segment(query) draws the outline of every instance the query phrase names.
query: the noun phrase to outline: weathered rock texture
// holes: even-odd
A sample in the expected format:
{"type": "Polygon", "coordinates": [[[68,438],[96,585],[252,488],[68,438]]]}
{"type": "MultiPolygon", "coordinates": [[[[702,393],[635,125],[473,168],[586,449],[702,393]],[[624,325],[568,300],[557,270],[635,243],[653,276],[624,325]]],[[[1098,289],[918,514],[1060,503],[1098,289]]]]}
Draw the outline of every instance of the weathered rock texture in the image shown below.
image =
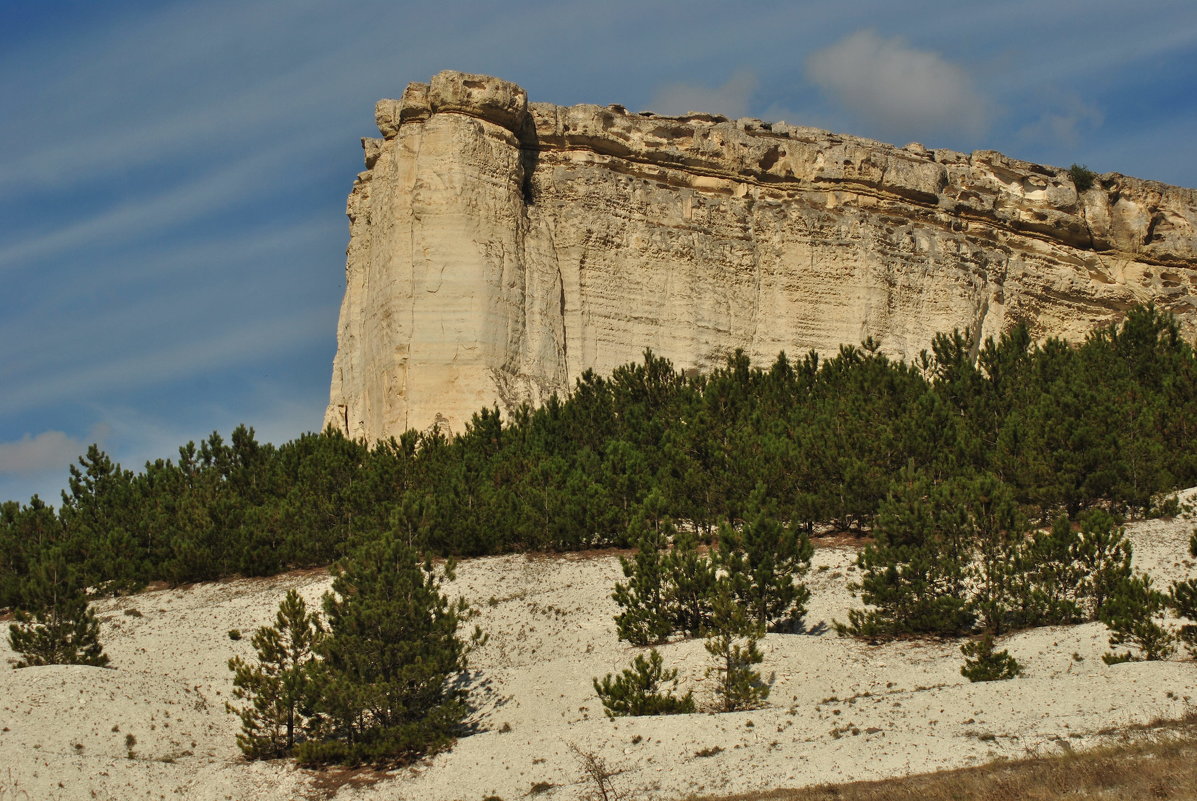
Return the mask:
{"type": "Polygon", "coordinates": [[[510,407],[568,391],[586,368],[602,374],[641,355],[646,346],[684,368],[709,368],[737,347],[764,363],[779,353],[829,352],[872,335],[890,355],[910,358],[926,347],[934,333],[961,327],[982,339],[1026,320],[1036,336],[1081,337],[1096,325],[1116,320],[1131,305],[1149,300],[1179,315],[1190,337],[1197,329],[1197,191],[1111,174],[1100,175],[1091,190],[1078,192],[1066,170],[1018,161],[989,150],[965,154],[912,144],[902,148],[805,127],[696,114],[668,118],[611,107],[528,103],[524,89],[494,78],[443,71],[426,84],[411,83],[400,100],[380,100],[375,114],[383,139],[364,139],[366,170],[358,176],[348,201],[351,236],[327,424],[371,440],[438,423],[456,431],[482,406],[510,407]]]}

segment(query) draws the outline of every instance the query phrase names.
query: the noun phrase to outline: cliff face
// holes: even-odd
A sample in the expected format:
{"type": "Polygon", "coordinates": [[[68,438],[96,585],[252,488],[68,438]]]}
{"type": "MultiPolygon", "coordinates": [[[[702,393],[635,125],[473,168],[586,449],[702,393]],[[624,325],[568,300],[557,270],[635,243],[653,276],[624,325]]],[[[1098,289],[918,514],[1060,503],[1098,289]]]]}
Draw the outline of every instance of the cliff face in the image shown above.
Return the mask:
{"type": "Polygon", "coordinates": [[[347,205],[351,233],[327,425],[372,440],[438,424],[456,432],[482,406],[510,407],[568,391],[586,368],[603,374],[651,349],[683,368],[710,368],[738,347],[763,364],[779,353],[829,352],[872,335],[890,355],[913,358],[937,332],[961,328],[982,339],[1024,320],[1036,336],[1078,337],[1147,300],[1178,314],[1190,338],[1197,330],[1197,191],[1111,174],[1098,176],[1092,189],[1079,193],[1065,170],[1018,161],[988,150],[965,154],[910,145],[902,148],[810,128],[696,114],[673,118],[629,113],[622,108],[529,103],[521,87],[494,78],[443,71],[426,84],[410,84],[400,100],[380,100],[375,115],[383,138],[364,140],[366,171],[358,175],[347,205]]]}

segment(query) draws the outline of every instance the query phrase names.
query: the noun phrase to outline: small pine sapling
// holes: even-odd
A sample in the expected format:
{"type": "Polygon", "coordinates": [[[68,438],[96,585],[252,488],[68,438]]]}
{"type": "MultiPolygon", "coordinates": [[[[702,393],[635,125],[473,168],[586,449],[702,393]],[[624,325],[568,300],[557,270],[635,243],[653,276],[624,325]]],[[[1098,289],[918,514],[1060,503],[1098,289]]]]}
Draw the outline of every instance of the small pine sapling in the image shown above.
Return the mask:
{"type": "Polygon", "coordinates": [[[1166,659],[1174,653],[1174,638],[1167,630],[1154,621],[1154,617],[1163,610],[1167,602],[1167,596],[1153,588],[1150,576],[1139,574],[1120,582],[1101,610],[1101,620],[1111,631],[1109,643],[1112,648],[1127,645],[1133,646],[1134,650],[1116,651],[1103,655],[1103,661],[1110,664],[1132,661],[1152,661],[1166,659]]]}
{"type": "Polygon", "coordinates": [[[1107,602],[1122,583],[1132,577],[1132,551],[1130,543],[1125,539],[1125,529],[1119,526],[1113,517],[1106,510],[1094,509],[1081,516],[1081,527],[1072,556],[1073,562],[1080,568],[1082,576],[1081,593],[1087,604],[1086,620],[1099,620],[1107,602]]]}
{"type": "Polygon", "coordinates": [[[716,677],[715,693],[720,711],[729,712],[753,708],[760,705],[769,695],[770,687],[753,667],[764,660],[757,644],[765,632],[733,598],[730,587],[722,580],[714,598],[710,627],[706,633],[705,647],[716,663],[707,670],[707,675],[716,677]]]}
{"type": "Polygon", "coordinates": [[[965,569],[966,583],[971,589],[971,605],[980,627],[993,633],[1000,633],[1016,622],[1018,601],[1014,591],[1019,582],[1019,554],[1026,540],[1026,525],[1018,511],[1011,488],[991,473],[973,478],[949,481],[942,491],[941,510],[951,512],[938,516],[950,527],[956,527],[963,535],[964,541],[972,544],[974,554],[965,569]]]}
{"type": "Polygon", "coordinates": [[[700,551],[697,537],[692,531],[684,530],[678,532],[674,538],[674,548],[666,555],[665,566],[669,588],[668,600],[673,622],[673,629],[691,637],[702,636],[709,625],[712,613],[712,600],[717,582],[717,572],[715,564],[708,554],[700,551]]]}
{"type": "Polygon", "coordinates": [[[973,629],[976,617],[968,588],[968,571],[972,558],[971,545],[963,526],[964,510],[948,489],[938,489],[911,464],[896,476],[889,496],[881,505],[874,530],[876,541],[862,550],[856,562],[862,573],[861,582],[852,586],[869,608],[849,610],[849,624],[836,624],[839,631],[860,637],[890,637],[906,634],[960,635],[973,629]]]}
{"type": "Polygon", "coordinates": [[[1022,666],[1006,650],[994,651],[995,642],[992,634],[988,633],[979,639],[964,644],[961,648],[961,652],[965,659],[960,673],[971,682],[979,682],[1012,679],[1022,673],[1022,666]]]}
{"type": "Polygon", "coordinates": [[[637,550],[633,558],[621,558],[622,571],[628,582],[616,584],[612,597],[622,610],[614,618],[619,637],[638,647],[660,643],[672,633],[674,626],[667,608],[668,577],[666,571],[666,553],[672,528],[669,524],[657,526],[638,520],[639,531],[635,539],[637,550]]]}
{"type": "Polygon", "coordinates": [[[250,702],[241,708],[226,703],[226,709],[241,718],[242,730],[236,738],[239,746],[248,759],[270,759],[288,755],[313,721],[312,710],[317,694],[315,650],[323,634],[323,626],[317,614],[308,612],[307,606],[296,590],[291,589],[280,604],[274,625],[258,628],[251,640],[257,655],[256,665],[234,656],[227,665],[234,673],[233,698],[250,702]]]}
{"type": "Polygon", "coordinates": [[[1036,531],[1025,546],[1016,550],[1014,562],[1012,620],[1016,626],[1061,625],[1079,622],[1083,618],[1082,587],[1085,575],[1074,559],[1078,539],[1067,516],[1059,516],[1047,530],[1036,531]]]}
{"type": "Polygon", "coordinates": [[[601,680],[593,678],[593,685],[609,717],[681,714],[691,713],[696,710],[692,691],[680,697],[672,692],[676,689],[678,670],[664,668],[660,654],[656,649],[652,649],[647,657],[637,654],[631,667],[626,669],[618,676],[609,674],[601,680]]]}
{"type": "MultiPolygon", "coordinates": [[[[732,581],[735,596],[746,608],[749,616],[762,628],[776,628],[789,623],[800,627],[811,592],[799,581],[808,570],[814,549],[806,535],[762,512],[738,529],[727,523],[720,527],[720,560],[725,571],[732,581]]],[[[759,491],[753,495],[758,504],[763,493],[759,491]]]]}
{"type": "Polygon", "coordinates": [[[73,664],[103,667],[109,663],[99,639],[99,622],[89,605],[87,597],[75,573],[60,554],[54,553],[35,565],[22,588],[22,602],[28,609],[18,609],[15,614],[16,623],[9,626],[9,646],[22,657],[13,667],[18,668],[59,664],[73,664]]]}

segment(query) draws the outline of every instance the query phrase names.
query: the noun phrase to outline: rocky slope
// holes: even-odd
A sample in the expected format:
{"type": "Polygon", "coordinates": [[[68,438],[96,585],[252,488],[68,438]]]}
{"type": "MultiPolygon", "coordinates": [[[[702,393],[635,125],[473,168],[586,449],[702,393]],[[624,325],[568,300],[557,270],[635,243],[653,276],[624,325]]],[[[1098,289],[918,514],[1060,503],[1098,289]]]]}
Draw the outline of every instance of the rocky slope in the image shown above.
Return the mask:
{"type": "Polygon", "coordinates": [[[1080,193],[1066,170],[1018,161],[989,150],[965,154],[911,144],[901,148],[806,127],[696,114],[667,118],[613,106],[530,104],[520,86],[491,77],[442,71],[428,84],[411,83],[400,100],[380,100],[375,114],[383,138],[363,140],[366,164],[348,199],[351,243],[326,425],[372,440],[438,424],[456,432],[483,405],[510,407],[567,391],[587,368],[603,374],[651,349],[684,368],[708,368],[739,347],[757,362],[813,349],[825,353],[872,335],[891,356],[914,357],[936,332],[961,328],[982,339],[1026,320],[1036,336],[1080,337],[1137,303],[1153,301],[1179,315],[1190,337],[1197,328],[1197,191],[1106,173],[1080,193]]]}
{"type": "MultiPolygon", "coordinates": [[[[490,639],[470,660],[477,733],[461,738],[448,752],[384,775],[311,773],[284,760],[245,763],[235,743],[239,721],[224,710],[233,688],[227,660],[235,654],[252,661],[251,631],[273,621],[278,603],[294,587],[314,606],[331,581],[323,570],[197,585],[96,602],[111,669],[71,666],[7,669],[15,655],[0,637],[0,799],[36,801],[283,801],[337,798],[341,801],[478,801],[490,797],[568,801],[594,797],[570,745],[606,760],[626,798],[648,801],[892,777],[1105,744],[1126,727],[1186,714],[1197,697],[1197,669],[1179,655],[1170,661],[1105,665],[1108,631],[1100,623],[1024,630],[1000,641],[1025,667],[1018,680],[971,684],[961,676],[959,642],[909,639],[876,645],[838,635],[830,624],[860,606],[846,586],[859,578],[852,547],[818,547],[806,583],[812,592],[805,634],[767,634],[762,673],[773,681],[764,707],[738,713],[607,719],[590,681],[620,671],[642,652],[616,639],[611,588],[623,576],[615,554],[514,555],[462,561],[448,591],[467,600],[490,639]]],[[[1194,519],[1141,521],[1128,526],[1137,569],[1149,572],[1160,588],[1195,573],[1187,550],[1194,519]]],[[[706,670],[712,663],[700,640],[662,645],[661,654],[705,709],[714,703],[706,670]]]]}

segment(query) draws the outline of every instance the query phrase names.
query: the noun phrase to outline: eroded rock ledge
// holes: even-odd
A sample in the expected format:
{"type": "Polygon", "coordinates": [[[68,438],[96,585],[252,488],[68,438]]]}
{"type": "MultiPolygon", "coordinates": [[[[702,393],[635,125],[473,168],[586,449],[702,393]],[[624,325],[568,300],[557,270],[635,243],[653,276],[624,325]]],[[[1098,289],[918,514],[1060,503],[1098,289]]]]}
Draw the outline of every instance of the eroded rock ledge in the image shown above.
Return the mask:
{"type": "Polygon", "coordinates": [[[613,106],[530,104],[522,87],[492,77],[442,71],[428,84],[411,83],[400,99],[379,101],[375,115],[382,138],[363,140],[366,164],[348,200],[351,240],[327,423],[370,440],[436,424],[457,431],[480,406],[542,402],[551,392],[565,393],[586,368],[603,373],[651,348],[683,367],[709,368],[738,346],[764,362],[780,352],[830,351],[872,335],[890,355],[912,357],[939,331],[963,328],[982,338],[1026,319],[1037,336],[1079,337],[1139,302],[1153,301],[1181,316],[1189,336],[1197,331],[1197,191],[1110,173],[1098,176],[1089,191],[1078,192],[1066,170],[1012,159],[990,150],[965,154],[910,144],[902,148],[807,127],[694,113],[670,118],[613,106]]]}

